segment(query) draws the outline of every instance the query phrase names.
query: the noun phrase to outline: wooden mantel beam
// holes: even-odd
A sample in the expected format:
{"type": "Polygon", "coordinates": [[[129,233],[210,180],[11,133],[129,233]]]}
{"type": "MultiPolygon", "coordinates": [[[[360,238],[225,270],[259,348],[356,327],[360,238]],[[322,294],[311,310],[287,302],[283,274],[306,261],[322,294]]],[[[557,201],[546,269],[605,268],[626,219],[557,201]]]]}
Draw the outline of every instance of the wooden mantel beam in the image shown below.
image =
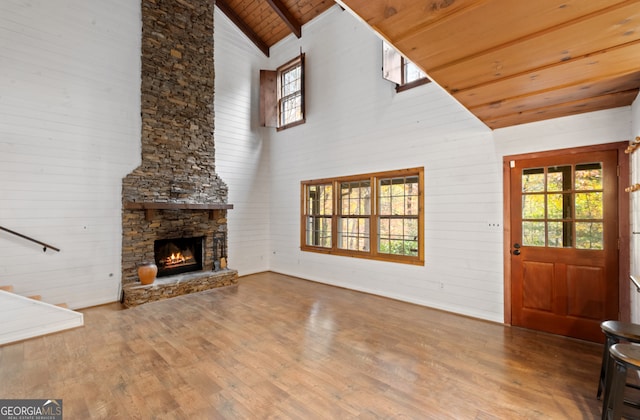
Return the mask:
{"type": "Polygon", "coordinates": [[[123,205],[123,209],[134,210],[145,210],[149,209],[154,210],[158,209],[171,210],[225,210],[234,208],[233,204],[221,203],[185,203],[177,202],[179,203],[169,202],[137,202],[125,201],[123,205]]]}
{"type": "Polygon", "coordinates": [[[215,0],[215,4],[248,38],[255,44],[257,48],[265,54],[265,56],[269,57],[269,47],[241,18],[229,5],[225,0],[215,0]]]}
{"type": "Polygon", "coordinates": [[[209,210],[209,219],[214,220],[220,218],[223,210],[233,209],[233,204],[219,203],[211,203],[207,204],[203,203],[181,203],[159,202],[133,202],[127,201],[123,203],[123,208],[129,210],[145,210],[145,219],[149,221],[153,219],[156,210],[209,210]]]}
{"type": "Polygon", "coordinates": [[[296,36],[297,38],[301,38],[301,25],[286,6],[279,0],[265,0],[287,25],[296,36]]]}

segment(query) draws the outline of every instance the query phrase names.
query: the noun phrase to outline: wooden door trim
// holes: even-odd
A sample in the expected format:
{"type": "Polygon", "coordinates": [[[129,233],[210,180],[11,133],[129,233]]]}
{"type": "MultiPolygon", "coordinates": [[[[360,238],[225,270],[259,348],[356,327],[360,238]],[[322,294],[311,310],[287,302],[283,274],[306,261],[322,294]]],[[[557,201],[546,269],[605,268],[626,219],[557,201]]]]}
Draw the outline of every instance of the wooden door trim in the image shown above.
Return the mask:
{"type": "Polygon", "coordinates": [[[619,292],[619,320],[628,322],[631,318],[630,307],[630,289],[629,285],[630,265],[630,201],[627,192],[623,189],[629,185],[630,178],[629,169],[629,156],[623,151],[630,145],[628,141],[596,145],[506,156],[503,157],[503,223],[504,297],[504,324],[512,325],[511,280],[511,203],[510,161],[515,160],[540,158],[599,151],[617,150],[619,171],[618,182],[618,206],[619,270],[618,286],[619,292]]]}

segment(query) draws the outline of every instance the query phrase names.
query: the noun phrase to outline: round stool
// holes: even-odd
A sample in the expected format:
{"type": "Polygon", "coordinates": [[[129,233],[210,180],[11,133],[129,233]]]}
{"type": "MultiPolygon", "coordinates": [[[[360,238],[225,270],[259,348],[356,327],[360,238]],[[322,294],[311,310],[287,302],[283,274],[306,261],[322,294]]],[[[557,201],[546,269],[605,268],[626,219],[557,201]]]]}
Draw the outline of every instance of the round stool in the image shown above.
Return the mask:
{"type": "Polygon", "coordinates": [[[627,322],[608,320],[601,323],[601,328],[606,338],[604,347],[597,396],[598,400],[600,398],[605,387],[609,362],[609,350],[612,345],[624,341],[634,343],[640,343],[640,325],[627,322]]]}
{"type": "Polygon", "coordinates": [[[612,345],[609,350],[611,360],[610,371],[607,376],[607,382],[605,386],[605,392],[603,400],[602,419],[607,419],[611,418],[616,420],[621,418],[624,404],[624,394],[626,386],[627,370],[631,368],[636,370],[640,369],[640,347],[630,343],[618,343],[612,345]]]}

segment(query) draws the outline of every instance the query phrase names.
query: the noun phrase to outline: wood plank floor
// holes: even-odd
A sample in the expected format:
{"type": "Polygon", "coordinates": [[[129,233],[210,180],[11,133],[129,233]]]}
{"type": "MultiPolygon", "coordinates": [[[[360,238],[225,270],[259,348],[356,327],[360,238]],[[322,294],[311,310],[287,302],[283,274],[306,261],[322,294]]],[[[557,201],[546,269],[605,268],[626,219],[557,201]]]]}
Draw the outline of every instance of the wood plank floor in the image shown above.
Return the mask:
{"type": "Polygon", "coordinates": [[[115,304],[85,310],[85,327],[0,347],[0,398],[62,398],[65,419],[145,419],[152,418],[205,419],[321,418],[462,419],[590,419],[600,416],[600,402],[595,399],[602,345],[475,320],[405,303],[271,273],[241,277],[239,285],[166,300],[124,310],[115,304]]]}

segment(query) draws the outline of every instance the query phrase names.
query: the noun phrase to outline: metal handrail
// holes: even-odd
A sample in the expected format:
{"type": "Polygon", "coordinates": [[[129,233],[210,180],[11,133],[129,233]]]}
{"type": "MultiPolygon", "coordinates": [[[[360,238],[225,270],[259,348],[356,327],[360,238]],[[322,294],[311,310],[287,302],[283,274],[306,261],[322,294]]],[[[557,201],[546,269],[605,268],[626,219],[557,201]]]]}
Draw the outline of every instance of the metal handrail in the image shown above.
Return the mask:
{"type": "Polygon", "coordinates": [[[47,249],[51,249],[57,252],[60,252],[60,249],[46,243],[37,240],[27,236],[11,230],[4,227],[0,226],[0,229],[9,233],[30,241],[38,244],[43,246],[43,252],[47,252],[47,249]]]}

